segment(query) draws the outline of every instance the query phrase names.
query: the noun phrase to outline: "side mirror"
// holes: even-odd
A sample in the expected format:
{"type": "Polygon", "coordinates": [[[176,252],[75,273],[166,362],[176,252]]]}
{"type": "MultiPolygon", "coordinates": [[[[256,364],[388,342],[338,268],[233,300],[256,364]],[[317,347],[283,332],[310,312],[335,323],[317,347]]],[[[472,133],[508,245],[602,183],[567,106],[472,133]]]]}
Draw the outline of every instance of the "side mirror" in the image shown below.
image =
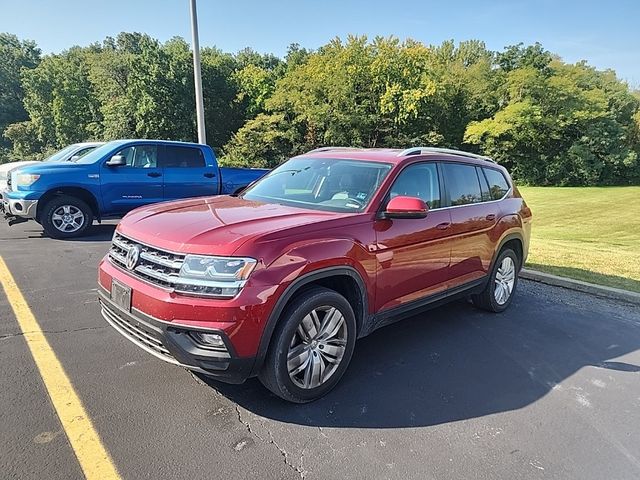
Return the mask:
{"type": "Polygon", "coordinates": [[[382,214],[382,218],[391,219],[416,219],[425,218],[428,213],[428,205],[421,199],[416,197],[402,196],[398,196],[391,199],[388,203],[386,209],[382,214]]]}
{"type": "Polygon", "coordinates": [[[105,165],[111,167],[123,166],[126,165],[126,160],[124,156],[120,155],[114,155],[107,161],[105,165]]]}
{"type": "Polygon", "coordinates": [[[73,155],[73,156],[69,158],[69,162],[73,162],[74,163],[78,161],[81,157],[82,156],[77,155],[73,155]]]}

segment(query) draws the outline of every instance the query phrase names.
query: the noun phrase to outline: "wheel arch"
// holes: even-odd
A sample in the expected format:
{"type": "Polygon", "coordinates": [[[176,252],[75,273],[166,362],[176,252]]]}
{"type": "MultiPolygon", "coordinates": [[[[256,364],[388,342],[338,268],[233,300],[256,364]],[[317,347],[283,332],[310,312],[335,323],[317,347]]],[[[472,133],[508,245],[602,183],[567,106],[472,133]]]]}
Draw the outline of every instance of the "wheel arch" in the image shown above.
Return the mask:
{"type": "Polygon", "coordinates": [[[496,261],[501,252],[506,248],[512,248],[516,253],[520,261],[519,269],[523,268],[524,264],[524,242],[522,234],[518,232],[513,232],[504,236],[501,240],[498,247],[495,251],[492,259],[490,271],[491,272],[496,261]]]}
{"type": "Polygon", "coordinates": [[[283,312],[295,294],[315,286],[321,286],[332,290],[343,295],[352,306],[356,319],[358,334],[362,331],[368,311],[369,300],[364,280],[355,268],[348,266],[334,266],[313,271],[301,276],[290,284],[279,298],[268,318],[260,340],[252,375],[257,375],[262,367],[270,345],[273,334],[283,312]]]}
{"type": "Polygon", "coordinates": [[[95,218],[100,219],[100,211],[97,199],[89,190],[79,187],[58,187],[50,190],[40,197],[38,204],[36,215],[36,219],[40,222],[40,217],[45,207],[49,202],[51,200],[57,196],[68,195],[80,199],[89,205],[95,218]]]}

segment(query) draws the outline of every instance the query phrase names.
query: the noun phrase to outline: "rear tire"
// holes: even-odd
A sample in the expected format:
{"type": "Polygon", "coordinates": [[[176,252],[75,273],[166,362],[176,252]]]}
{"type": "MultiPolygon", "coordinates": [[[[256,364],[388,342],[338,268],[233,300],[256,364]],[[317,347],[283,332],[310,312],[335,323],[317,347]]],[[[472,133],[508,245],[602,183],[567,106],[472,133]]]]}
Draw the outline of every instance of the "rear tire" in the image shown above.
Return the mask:
{"type": "Polygon", "coordinates": [[[265,362],[259,377],[264,386],[276,395],[285,400],[296,403],[306,403],[317,399],[328,393],[337,384],[347,368],[353,353],[356,337],[356,324],[354,312],[350,304],[343,296],[332,290],[321,287],[314,287],[304,292],[284,309],[272,338],[265,362]]]}
{"type": "Polygon", "coordinates": [[[53,198],[45,205],[40,216],[39,220],[48,236],[59,239],[71,238],[81,236],[91,225],[93,221],[93,213],[90,207],[82,200],[72,196],[65,195],[61,195],[53,198]]]}
{"type": "Polygon", "coordinates": [[[492,312],[498,313],[507,309],[513,298],[518,282],[518,273],[520,266],[520,260],[515,252],[508,247],[501,251],[496,260],[489,276],[487,284],[482,292],[471,296],[471,300],[476,307],[492,312]]]}

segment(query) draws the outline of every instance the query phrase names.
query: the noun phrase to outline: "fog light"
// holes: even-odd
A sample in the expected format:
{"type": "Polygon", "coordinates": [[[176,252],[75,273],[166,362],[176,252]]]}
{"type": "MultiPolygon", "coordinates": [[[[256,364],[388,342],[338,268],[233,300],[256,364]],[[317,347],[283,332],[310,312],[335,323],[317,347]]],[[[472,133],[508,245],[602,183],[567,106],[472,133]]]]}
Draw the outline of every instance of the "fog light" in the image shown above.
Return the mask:
{"type": "Polygon", "coordinates": [[[221,336],[217,334],[198,332],[191,332],[190,335],[199,343],[204,346],[223,348],[225,347],[224,341],[222,340],[221,336]]]}
{"type": "Polygon", "coordinates": [[[20,203],[16,203],[14,206],[15,210],[18,211],[22,211],[23,209],[22,204],[20,203]]]}

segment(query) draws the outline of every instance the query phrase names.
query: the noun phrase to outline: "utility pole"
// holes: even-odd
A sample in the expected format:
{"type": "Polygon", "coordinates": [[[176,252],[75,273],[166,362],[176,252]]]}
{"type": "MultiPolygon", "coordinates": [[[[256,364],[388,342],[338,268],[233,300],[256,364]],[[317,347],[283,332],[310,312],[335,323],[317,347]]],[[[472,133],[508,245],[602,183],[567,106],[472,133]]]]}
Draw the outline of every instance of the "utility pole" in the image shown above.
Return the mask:
{"type": "Polygon", "coordinates": [[[204,114],[204,107],[202,85],[200,50],[199,43],[197,13],[196,0],[190,0],[191,25],[192,35],[193,62],[194,66],[194,76],[196,107],[198,138],[199,144],[206,144],[206,136],[204,114]]]}

